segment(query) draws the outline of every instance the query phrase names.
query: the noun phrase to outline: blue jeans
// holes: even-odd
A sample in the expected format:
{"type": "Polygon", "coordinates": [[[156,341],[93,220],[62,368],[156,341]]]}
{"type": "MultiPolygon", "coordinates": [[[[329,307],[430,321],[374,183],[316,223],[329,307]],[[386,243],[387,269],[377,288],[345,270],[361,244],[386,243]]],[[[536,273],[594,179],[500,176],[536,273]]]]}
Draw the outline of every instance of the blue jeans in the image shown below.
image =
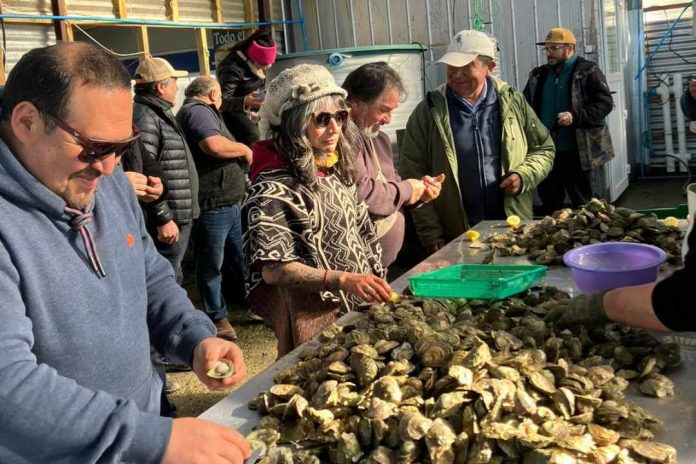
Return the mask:
{"type": "Polygon", "coordinates": [[[157,231],[155,227],[149,230],[151,236],[159,253],[169,261],[172,266],[177,283],[181,285],[183,278],[181,264],[187,249],[188,244],[192,228],[192,223],[186,224],[177,224],[179,229],[179,240],[172,244],[163,243],[157,239],[157,231]]]}
{"type": "Polygon", "coordinates": [[[227,310],[222,291],[222,275],[221,270],[226,253],[235,273],[240,280],[244,278],[242,247],[241,213],[239,205],[234,204],[202,211],[198,220],[195,241],[194,241],[196,261],[196,279],[203,305],[203,309],[212,321],[219,321],[226,316],[227,310]]]}

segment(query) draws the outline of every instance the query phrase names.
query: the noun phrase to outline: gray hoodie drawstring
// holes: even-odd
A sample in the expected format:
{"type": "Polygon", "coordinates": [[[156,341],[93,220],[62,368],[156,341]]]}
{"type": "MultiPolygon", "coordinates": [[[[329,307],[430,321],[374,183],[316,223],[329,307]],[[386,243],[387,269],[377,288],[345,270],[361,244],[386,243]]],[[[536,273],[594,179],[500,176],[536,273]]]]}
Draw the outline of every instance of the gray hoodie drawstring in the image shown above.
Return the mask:
{"type": "Polygon", "coordinates": [[[87,225],[93,218],[93,212],[85,213],[76,209],[70,208],[66,206],[64,209],[65,213],[74,216],[70,222],[73,229],[79,232],[82,237],[84,244],[86,248],[91,267],[97,274],[100,278],[107,277],[98,254],[93,236],[87,225]]]}

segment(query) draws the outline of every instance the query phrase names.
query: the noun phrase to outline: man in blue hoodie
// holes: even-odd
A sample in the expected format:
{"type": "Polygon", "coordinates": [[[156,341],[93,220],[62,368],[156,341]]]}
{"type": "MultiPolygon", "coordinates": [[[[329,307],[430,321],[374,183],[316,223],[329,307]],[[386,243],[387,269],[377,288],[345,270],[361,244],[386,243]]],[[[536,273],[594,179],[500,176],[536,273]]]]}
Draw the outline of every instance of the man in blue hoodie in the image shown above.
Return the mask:
{"type": "Polygon", "coordinates": [[[241,351],[232,343],[215,337],[214,326],[204,314],[194,310],[183,289],[176,284],[171,266],[158,253],[149,237],[133,189],[117,164],[119,158],[136,140],[140,132],[133,126],[129,76],[118,60],[103,50],[79,41],[32,50],[15,65],[5,85],[0,126],[0,288],[4,305],[0,314],[0,463],[48,462],[52,463],[121,462],[155,463],[220,462],[241,463],[250,454],[246,441],[233,430],[194,418],[172,419],[158,416],[161,381],[152,369],[149,354],[150,343],[175,362],[190,364],[203,383],[214,389],[228,388],[246,374],[241,351]],[[207,377],[207,370],[223,357],[233,362],[237,373],[218,381],[207,377]]]}

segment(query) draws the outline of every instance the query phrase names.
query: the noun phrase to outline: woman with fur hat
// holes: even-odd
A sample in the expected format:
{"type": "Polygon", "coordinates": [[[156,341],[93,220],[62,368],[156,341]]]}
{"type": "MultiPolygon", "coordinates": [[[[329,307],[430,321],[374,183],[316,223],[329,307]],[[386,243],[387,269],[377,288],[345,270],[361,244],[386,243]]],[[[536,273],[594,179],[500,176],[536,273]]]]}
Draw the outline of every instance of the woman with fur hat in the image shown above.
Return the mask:
{"type": "Polygon", "coordinates": [[[316,65],[300,65],[280,73],[269,85],[265,102],[261,107],[259,128],[266,141],[254,144],[254,161],[251,168],[252,184],[243,205],[245,263],[247,270],[246,283],[252,310],[261,316],[277,335],[279,357],[311,338],[345,312],[364,302],[388,301],[391,289],[383,279],[385,271],[381,264],[381,251],[365,204],[356,202],[354,179],[354,148],[357,129],[350,119],[345,101],[346,91],[336,85],[332,76],[324,67],[316,65]]]}
{"type": "Polygon", "coordinates": [[[256,113],[264,99],[262,91],[265,84],[266,72],[276,60],[277,46],[273,39],[270,31],[258,30],[250,36],[232,47],[226,57],[217,65],[216,74],[222,90],[222,104],[221,111],[226,125],[236,140],[249,146],[259,139],[259,132],[255,122],[249,116],[256,113]]]}

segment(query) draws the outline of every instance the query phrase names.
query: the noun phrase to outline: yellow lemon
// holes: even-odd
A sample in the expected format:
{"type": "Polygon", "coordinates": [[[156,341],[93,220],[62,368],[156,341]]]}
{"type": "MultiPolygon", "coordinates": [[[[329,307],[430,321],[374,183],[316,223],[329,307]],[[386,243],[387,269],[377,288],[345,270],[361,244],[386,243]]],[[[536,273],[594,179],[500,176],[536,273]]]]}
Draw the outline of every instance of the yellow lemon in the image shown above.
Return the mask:
{"type": "Polygon", "coordinates": [[[400,299],[400,295],[395,292],[391,292],[389,297],[389,301],[392,303],[397,303],[400,299]]]}
{"type": "Polygon", "coordinates": [[[479,232],[474,230],[469,230],[465,232],[465,236],[469,241],[474,242],[478,240],[480,236],[479,232]]]}
{"type": "Polygon", "coordinates": [[[679,222],[677,218],[670,216],[668,217],[666,217],[663,222],[664,222],[665,225],[671,227],[678,227],[679,222]]]}
{"type": "Polygon", "coordinates": [[[520,225],[521,221],[520,217],[516,215],[510,215],[512,216],[508,216],[506,221],[509,226],[513,228],[517,228],[520,225]]]}

